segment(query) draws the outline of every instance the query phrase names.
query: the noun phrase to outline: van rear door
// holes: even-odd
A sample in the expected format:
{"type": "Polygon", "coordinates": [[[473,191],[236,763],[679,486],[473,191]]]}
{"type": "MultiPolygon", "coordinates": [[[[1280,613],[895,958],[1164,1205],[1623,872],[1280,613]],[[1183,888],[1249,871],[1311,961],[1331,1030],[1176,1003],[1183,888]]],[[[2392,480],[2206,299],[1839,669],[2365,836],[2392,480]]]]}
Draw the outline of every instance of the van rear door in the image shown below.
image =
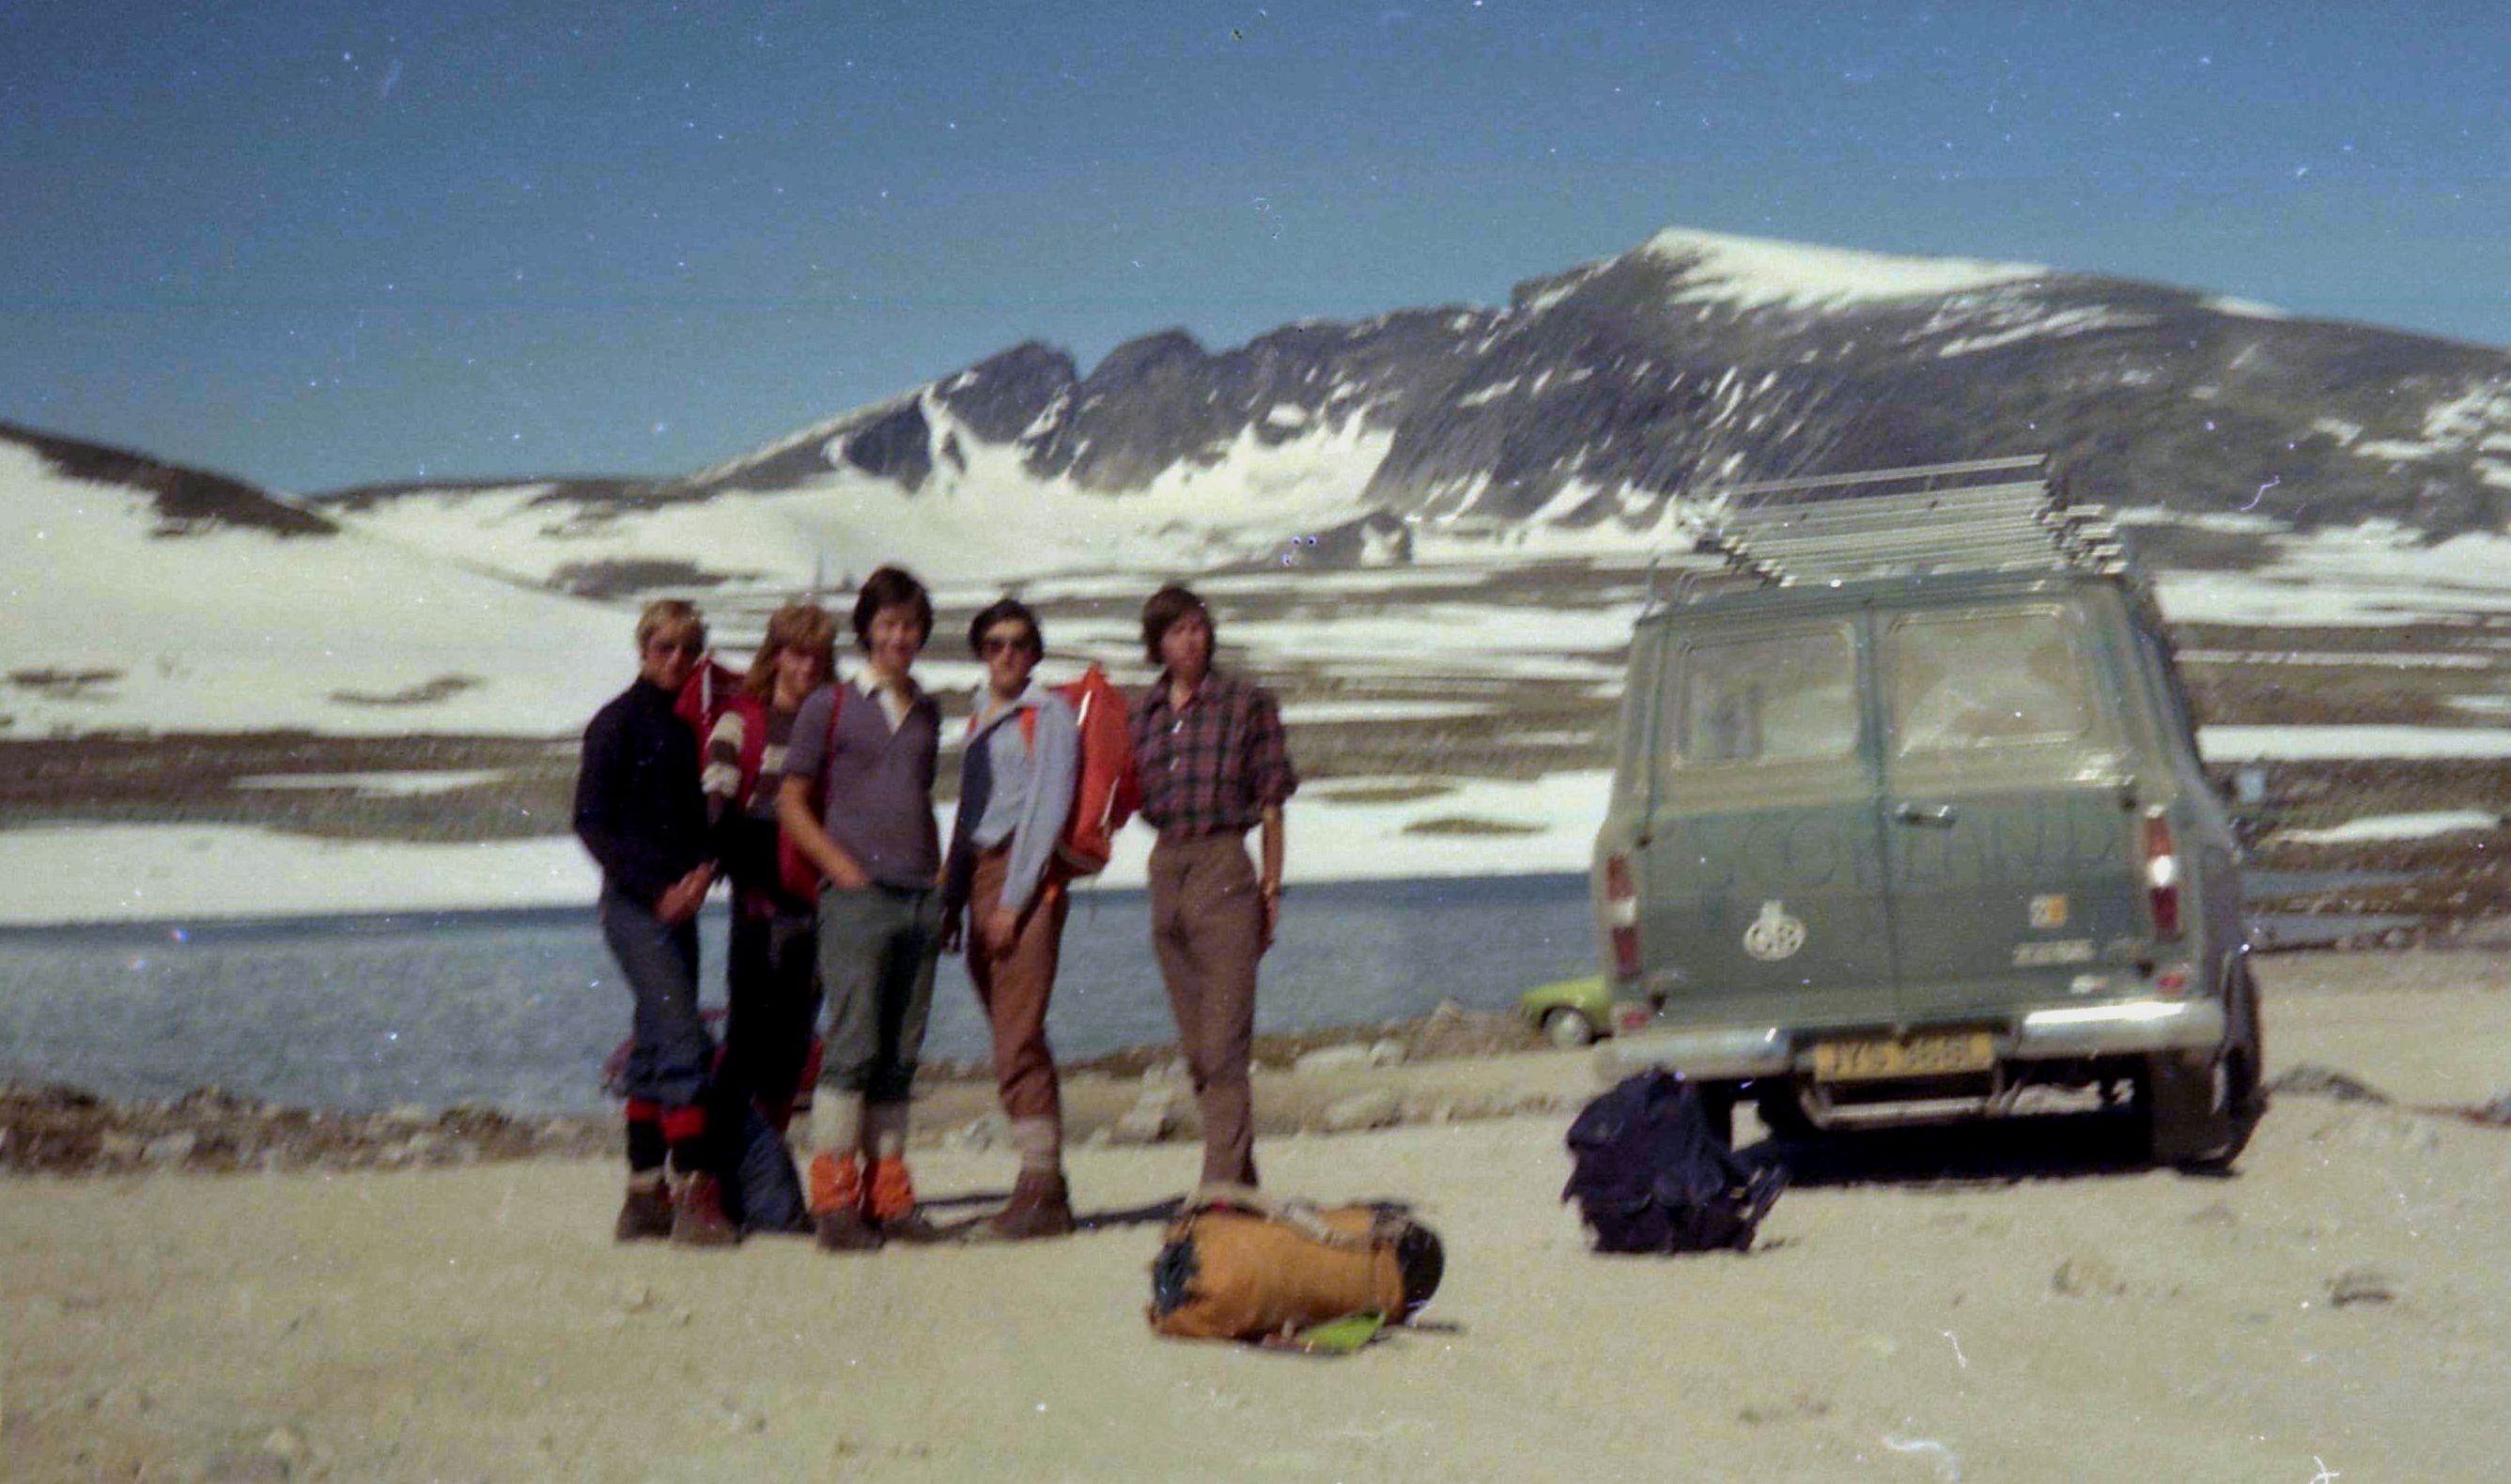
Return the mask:
{"type": "Polygon", "coordinates": [[[1794,1025],[1871,1021],[1889,1017],[1893,977],[1876,780],[1864,702],[1868,641],[1864,613],[1850,609],[1831,616],[1677,626],[1663,648],[1650,727],[1652,765],[1641,841],[1640,925],[1651,992],[1665,993],[1667,1015],[1678,1020],[1794,1025]]]}
{"type": "Polygon", "coordinates": [[[1885,718],[1883,818],[1901,1018],[1932,1021],[2101,993],[2136,950],[2141,929],[2134,858],[2135,818],[2127,807],[2120,698],[2102,682],[2100,633],[2080,605],[2061,595],[1955,609],[1877,614],[1876,652],[1885,718]]]}

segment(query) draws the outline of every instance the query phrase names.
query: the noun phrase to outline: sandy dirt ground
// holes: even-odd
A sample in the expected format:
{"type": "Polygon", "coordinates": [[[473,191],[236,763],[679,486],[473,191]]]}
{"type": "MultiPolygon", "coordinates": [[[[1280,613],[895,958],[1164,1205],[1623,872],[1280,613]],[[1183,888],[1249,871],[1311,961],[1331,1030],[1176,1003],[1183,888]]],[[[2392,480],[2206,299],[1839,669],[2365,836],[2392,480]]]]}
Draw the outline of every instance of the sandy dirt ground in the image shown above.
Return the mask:
{"type": "MultiPolygon", "coordinates": [[[[1593,1257],[1560,1192],[1565,1111],[1265,1140],[1267,1182],[1286,1193],[1408,1199],[1448,1241],[1449,1276],[1418,1326],[1339,1360],[1160,1340],[1143,1323],[1147,1263],[1195,1157],[1186,1145],[1078,1148],[1070,1165],[1087,1231],[1063,1242],[826,1256],[791,1237],[713,1253],[610,1243],[618,1173],[608,1161],[553,1159],[407,1172],[19,1177],[0,1185],[0,1468],[10,1479],[1355,1479],[2498,1480],[2511,1455],[2503,1375],[2511,1350],[2511,1134],[2452,1114],[2511,1088],[2511,961],[2487,953],[2296,957],[2266,964],[2271,1072],[2307,1062],[2339,1070],[2394,1097],[2390,1105],[2284,1094],[2230,1178],[2193,1177],[2139,1164],[2114,1119],[2061,1116],[1981,1131],[1874,1134],[1787,1150],[1799,1172],[1751,1254],[1646,1260],[1593,1257]]],[[[1404,1100],[1570,1107],[1596,1084],[1591,1055],[1536,1053],[1333,1076],[1402,1085],[1404,1100]]],[[[950,1215],[1005,1189],[1006,1157],[958,1145],[926,1152],[919,1178],[950,1215]]]]}

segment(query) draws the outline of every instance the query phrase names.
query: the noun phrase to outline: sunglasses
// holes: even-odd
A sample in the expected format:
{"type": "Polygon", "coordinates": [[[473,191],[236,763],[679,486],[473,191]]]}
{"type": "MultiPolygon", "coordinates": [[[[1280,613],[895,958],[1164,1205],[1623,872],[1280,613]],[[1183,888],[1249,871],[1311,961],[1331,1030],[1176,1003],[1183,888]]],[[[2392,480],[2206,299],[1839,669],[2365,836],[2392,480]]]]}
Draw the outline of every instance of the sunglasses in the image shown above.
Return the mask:
{"type": "Polygon", "coordinates": [[[1025,652],[1033,648],[1034,641],[1027,636],[1019,637],[987,635],[979,643],[979,654],[988,658],[998,654],[1015,651],[1025,652]]]}
{"type": "Polygon", "coordinates": [[[691,637],[675,640],[656,639],[648,645],[649,653],[672,653],[689,657],[696,657],[705,651],[705,640],[701,637],[691,637]]]}

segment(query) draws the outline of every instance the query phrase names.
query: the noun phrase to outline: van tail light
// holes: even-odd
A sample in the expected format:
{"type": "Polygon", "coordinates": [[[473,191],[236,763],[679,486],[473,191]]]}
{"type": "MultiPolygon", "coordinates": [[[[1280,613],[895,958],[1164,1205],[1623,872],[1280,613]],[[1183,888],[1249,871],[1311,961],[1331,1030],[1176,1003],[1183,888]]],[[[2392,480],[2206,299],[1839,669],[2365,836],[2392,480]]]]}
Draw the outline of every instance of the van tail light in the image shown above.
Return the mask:
{"type": "Polygon", "coordinates": [[[1606,858],[1604,866],[1604,913],[1615,978],[1624,981],[1635,981],[1641,976],[1640,946],[1638,928],[1638,898],[1629,857],[1615,854],[1606,858]]]}
{"type": "Polygon", "coordinates": [[[2164,940],[2177,940],[2182,934],[2181,863],[2168,817],[2158,809],[2144,815],[2142,824],[2142,851],[2144,879],[2155,936],[2164,940]]]}

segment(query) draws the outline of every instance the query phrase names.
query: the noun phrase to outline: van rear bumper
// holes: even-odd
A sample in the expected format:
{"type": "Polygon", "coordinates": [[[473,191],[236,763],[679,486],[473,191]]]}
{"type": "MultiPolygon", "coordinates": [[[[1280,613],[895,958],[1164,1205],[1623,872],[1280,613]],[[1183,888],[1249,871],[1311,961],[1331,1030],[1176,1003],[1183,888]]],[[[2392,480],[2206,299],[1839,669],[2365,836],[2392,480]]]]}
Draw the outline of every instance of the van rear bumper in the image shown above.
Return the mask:
{"type": "MultiPolygon", "coordinates": [[[[2226,1026],[2222,1006],[2212,1001],[2141,1000],[2028,1011],[1999,1027],[1996,1046],[2001,1060],[2044,1060],[2211,1048],[2221,1043],[2226,1026]]],[[[1787,1076],[1796,1070],[1800,1054],[1809,1060],[1811,1046],[1821,1034],[1774,1027],[1687,1027],[1626,1033],[1599,1046],[1599,1057],[1624,1070],[1666,1065],[1698,1082],[1787,1076]]]]}
{"type": "Polygon", "coordinates": [[[2053,1008],[2025,1013],[2017,1029],[2009,1055],[2017,1059],[2043,1059],[2215,1047],[2224,1039],[2226,1023],[2222,1005],[2214,1001],[2144,1000],[2111,1004],[2053,1008]]]}

